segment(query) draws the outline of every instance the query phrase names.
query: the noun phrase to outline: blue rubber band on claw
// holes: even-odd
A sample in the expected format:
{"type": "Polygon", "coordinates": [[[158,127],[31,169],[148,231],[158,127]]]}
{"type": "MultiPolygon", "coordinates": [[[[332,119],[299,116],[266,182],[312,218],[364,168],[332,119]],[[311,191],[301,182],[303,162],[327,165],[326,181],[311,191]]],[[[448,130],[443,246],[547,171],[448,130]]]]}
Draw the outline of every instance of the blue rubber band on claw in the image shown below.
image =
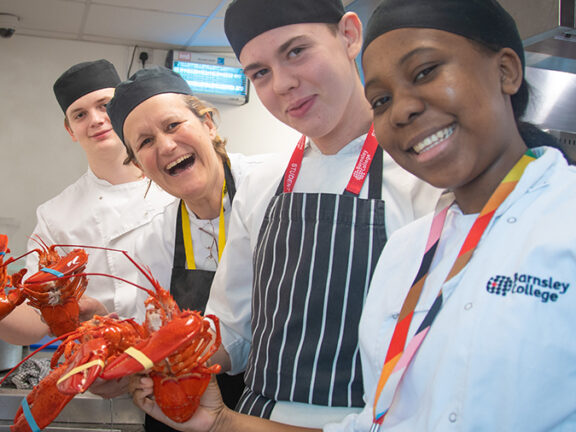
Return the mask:
{"type": "Polygon", "coordinates": [[[52,274],[58,277],[60,277],[64,276],[64,273],[62,273],[56,270],[49,268],[42,268],[41,271],[52,274]]]}
{"type": "Polygon", "coordinates": [[[32,432],[41,432],[41,430],[38,426],[32,414],[26,398],[23,398],[21,405],[22,407],[25,418],[32,432]]]}

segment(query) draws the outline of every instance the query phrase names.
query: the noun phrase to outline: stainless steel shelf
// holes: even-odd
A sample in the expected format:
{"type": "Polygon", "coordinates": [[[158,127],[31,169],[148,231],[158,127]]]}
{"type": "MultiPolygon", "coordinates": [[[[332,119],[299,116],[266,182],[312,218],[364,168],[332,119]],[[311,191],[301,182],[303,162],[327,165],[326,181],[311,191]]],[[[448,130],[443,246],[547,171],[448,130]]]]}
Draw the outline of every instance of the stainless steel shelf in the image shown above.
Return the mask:
{"type": "MultiPolygon", "coordinates": [[[[139,432],[143,430],[144,413],[135,406],[128,395],[110,399],[104,399],[90,393],[76,395],[62,411],[52,424],[46,431],[63,431],[78,430],[95,431],[99,430],[106,431],[139,432]]],[[[28,390],[23,390],[0,388],[0,432],[8,429],[1,429],[5,426],[10,425],[23,398],[28,394],[28,390]]]]}

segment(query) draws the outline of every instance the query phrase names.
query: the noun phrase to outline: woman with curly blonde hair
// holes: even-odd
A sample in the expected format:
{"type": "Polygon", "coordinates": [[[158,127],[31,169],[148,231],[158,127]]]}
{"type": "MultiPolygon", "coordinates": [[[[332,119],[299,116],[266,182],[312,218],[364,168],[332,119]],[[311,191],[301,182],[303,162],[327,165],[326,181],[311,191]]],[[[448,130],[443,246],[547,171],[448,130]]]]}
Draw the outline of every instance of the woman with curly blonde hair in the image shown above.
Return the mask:
{"type": "MultiPolygon", "coordinates": [[[[211,284],[225,244],[230,211],[236,188],[250,169],[261,161],[262,157],[248,157],[238,154],[227,154],[224,140],[219,135],[215,120],[218,111],[193,95],[186,81],[170,69],[159,67],[142,69],[119,85],[107,108],[114,129],[125,145],[128,155],[126,162],[136,164],[148,178],[166,191],[179,199],[155,220],[147,234],[142,236],[137,255],[138,260],[150,268],[153,274],[165,288],[169,287],[171,293],[181,307],[203,312],[209,295],[211,284]],[[157,244],[164,245],[161,249],[148,247],[157,244]]],[[[243,387],[242,375],[224,376],[221,385],[227,405],[233,407],[243,387]]],[[[166,430],[160,425],[147,418],[147,428],[154,431],[166,430]]]]}

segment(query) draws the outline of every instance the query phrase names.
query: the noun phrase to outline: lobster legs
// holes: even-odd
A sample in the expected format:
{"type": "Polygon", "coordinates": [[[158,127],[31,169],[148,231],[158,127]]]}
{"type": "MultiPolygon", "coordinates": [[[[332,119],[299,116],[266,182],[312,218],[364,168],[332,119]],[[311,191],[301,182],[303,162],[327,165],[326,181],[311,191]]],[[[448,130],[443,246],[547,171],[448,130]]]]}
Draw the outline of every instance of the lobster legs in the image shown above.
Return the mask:
{"type": "Polygon", "coordinates": [[[212,374],[220,373],[220,365],[205,366],[207,361],[219,347],[221,342],[218,319],[214,316],[208,315],[203,318],[198,312],[184,311],[180,316],[171,320],[154,332],[151,336],[133,349],[121,355],[104,370],[102,377],[106,379],[117,378],[151,368],[150,376],[154,382],[154,392],[155,398],[162,411],[169,417],[178,422],[184,422],[192,416],[199,405],[200,399],[208,385],[212,374]],[[210,321],[215,325],[215,334],[210,333],[210,321]]]}
{"type": "MultiPolygon", "coordinates": [[[[188,314],[172,320],[155,332],[147,339],[134,347],[135,349],[121,355],[106,368],[102,375],[103,379],[114,379],[142,371],[149,368],[154,364],[174,353],[181,348],[192,345],[195,349],[190,351],[195,353],[191,359],[190,367],[195,367],[205,362],[213,353],[209,352],[204,353],[211,344],[216,345],[216,350],[220,343],[219,331],[214,343],[212,344],[212,335],[208,332],[209,323],[201,318],[195,311],[188,314]],[[205,354],[200,356],[201,352],[205,354]]],[[[213,320],[218,318],[211,316],[206,316],[213,320]]]]}

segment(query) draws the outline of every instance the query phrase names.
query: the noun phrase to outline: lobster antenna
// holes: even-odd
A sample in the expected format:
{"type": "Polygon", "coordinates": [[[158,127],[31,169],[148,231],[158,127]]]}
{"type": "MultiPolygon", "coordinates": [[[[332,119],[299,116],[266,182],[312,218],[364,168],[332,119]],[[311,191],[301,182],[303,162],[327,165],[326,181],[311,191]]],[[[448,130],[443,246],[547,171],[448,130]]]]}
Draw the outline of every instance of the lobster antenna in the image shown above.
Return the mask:
{"type": "MultiPolygon", "coordinates": [[[[145,268],[137,262],[129,255],[127,251],[118,249],[96,246],[90,246],[71,244],[56,244],[51,246],[52,248],[59,247],[63,248],[65,247],[104,250],[121,253],[140,271],[153,287],[157,287],[158,283],[152,276],[150,270],[145,268]]],[[[150,295],[151,291],[134,283],[112,275],[94,273],[93,275],[106,276],[114,278],[130,284],[144,290],[150,295]]],[[[0,267],[6,266],[11,263],[22,258],[31,253],[35,252],[39,253],[38,248],[33,250],[29,251],[18,257],[14,258],[10,258],[4,263],[0,265],[0,267]]],[[[44,248],[49,249],[46,243],[37,235],[30,236],[30,238],[44,248]]],[[[56,280],[59,278],[49,279],[49,281],[56,280]]]]}
{"type": "Polygon", "coordinates": [[[29,238],[40,246],[46,250],[49,250],[49,248],[47,244],[38,234],[35,234],[29,237],[29,238]]]}
{"type": "MultiPolygon", "coordinates": [[[[145,268],[137,262],[129,255],[127,251],[113,248],[102,247],[98,246],[89,246],[70,244],[57,244],[52,247],[67,247],[78,248],[103,250],[122,253],[146,278],[154,287],[159,283],[152,277],[150,270],[145,268]]],[[[101,274],[93,274],[96,275],[102,275],[116,278],[123,281],[131,284],[139,288],[143,288],[135,284],[121,279],[111,275],[101,274]]]]}
{"type": "Polygon", "coordinates": [[[8,265],[12,263],[13,262],[17,261],[34,252],[38,252],[40,250],[36,249],[33,249],[17,257],[9,257],[6,261],[1,264],[0,263],[0,267],[3,267],[8,265]]]}
{"type": "Polygon", "coordinates": [[[36,281],[26,282],[30,285],[37,284],[43,284],[47,282],[55,281],[65,279],[74,278],[82,276],[102,276],[112,278],[118,280],[136,287],[144,291],[149,295],[153,295],[154,293],[153,291],[126,279],[114,275],[102,273],[79,273],[77,274],[72,274],[66,275],[56,276],[52,278],[43,279],[42,281],[36,281]]]}
{"type": "MultiPolygon", "coordinates": [[[[0,267],[3,267],[8,265],[25,257],[30,254],[35,252],[41,255],[42,251],[41,249],[33,249],[29,251],[28,251],[17,257],[11,257],[5,262],[1,264],[0,263],[0,267]]],[[[50,249],[49,248],[45,242],[37,235],[34,235],[29,237],[30,239],[46,250],[50,249]]]]}

